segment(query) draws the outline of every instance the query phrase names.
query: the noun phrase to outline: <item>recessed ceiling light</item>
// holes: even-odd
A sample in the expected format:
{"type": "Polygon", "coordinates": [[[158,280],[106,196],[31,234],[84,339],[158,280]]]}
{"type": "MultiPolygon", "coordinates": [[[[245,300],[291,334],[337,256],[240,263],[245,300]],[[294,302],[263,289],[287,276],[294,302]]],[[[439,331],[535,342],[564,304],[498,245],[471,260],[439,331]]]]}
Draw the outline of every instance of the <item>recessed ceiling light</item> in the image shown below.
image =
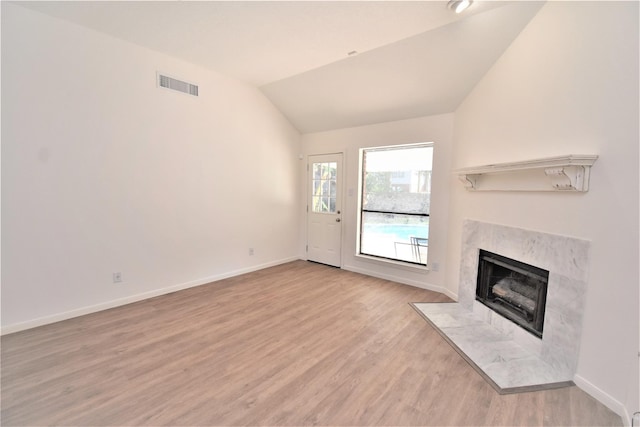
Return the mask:
{"type": "Polygon", "coordinates": [[[448,8],[452,10],[456,13],[460,13],[465,10],[472,4],[473,0],[450,0],[448,4],[448,8]]]}

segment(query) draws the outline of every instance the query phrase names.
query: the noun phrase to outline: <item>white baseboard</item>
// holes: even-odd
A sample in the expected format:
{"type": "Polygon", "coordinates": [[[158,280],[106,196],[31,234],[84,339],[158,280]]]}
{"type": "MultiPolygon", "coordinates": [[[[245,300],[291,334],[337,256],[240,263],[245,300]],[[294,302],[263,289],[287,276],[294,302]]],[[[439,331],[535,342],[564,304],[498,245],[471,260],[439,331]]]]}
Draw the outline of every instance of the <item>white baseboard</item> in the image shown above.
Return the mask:
{"type": "Polygon", "coordinates": [[[442,293],[443,293],[454,301],[457,302],[458,302],[458,294],[451,291],[451,290],[444,288],[443,289],[442,293]]]}
{"type": "Polygon", "coordinates": [[[581,389],[606,406],[621,417],[625,427],[631,426],[631,417],[624,404],[623,404],[584,378],[576,374],[574,377],[574,383],[581,389]]]}
{"type": "Polygon", "coordinates": [[[300,259],[299,257],[291,257],[224,273],[179,284],[117,299],[90,306],[80,308],[65,312],[39,318],[2,327],[0,335],[5,335],[73,318],[113,308],[170,293],[189,288],[206,284],[227,278],[236,276],[271,267],[300,259]]]}
{"type": "Polygon", "coordinates": [[[423,289],[429,290],[441,293],[447,294],[444,288],[426,283],[404,278],[390,274],[381,273],[367,269],[363,269],[358,267],[347,265],[343,265],[342,269],[354,272],[369,276],[375,277],[400,283],[405,284],[423,289]]]}

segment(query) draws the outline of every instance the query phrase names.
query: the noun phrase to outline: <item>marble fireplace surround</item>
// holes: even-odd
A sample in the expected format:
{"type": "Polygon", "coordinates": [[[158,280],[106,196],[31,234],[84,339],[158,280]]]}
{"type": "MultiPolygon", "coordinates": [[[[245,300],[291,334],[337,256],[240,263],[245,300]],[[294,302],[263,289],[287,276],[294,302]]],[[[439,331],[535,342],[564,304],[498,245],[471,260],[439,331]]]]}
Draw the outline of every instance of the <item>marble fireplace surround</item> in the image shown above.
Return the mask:
{"type": "Polygon", "coordinates": [[[573,380],[578,361],[588,269],[590,242],[580,239],[465,219],[463,225],[460,276],[458,303],[418,304],[413,305],[462,354],[493,381],[493,385],[504,392],[525,390],[530,387],[567,383],[573,380]],[[538,338],[475,300],[479,249],[490,251],[549,271],[543,338],[538,338]]]}

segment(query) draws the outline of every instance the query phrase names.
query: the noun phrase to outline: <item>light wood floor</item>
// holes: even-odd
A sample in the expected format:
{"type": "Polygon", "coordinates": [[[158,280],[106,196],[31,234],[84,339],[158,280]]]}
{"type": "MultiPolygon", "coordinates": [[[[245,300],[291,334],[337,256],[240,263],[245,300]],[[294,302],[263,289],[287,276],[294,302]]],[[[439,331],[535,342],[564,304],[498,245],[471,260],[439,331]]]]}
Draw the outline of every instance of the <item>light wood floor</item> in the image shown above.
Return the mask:
{"type": "Polygon", "coordinates": [[[622,425],[622,419],[576,387],[523,394],[498,395],[407,303],[448,301],[444,295],[311,263],[299,261],[106,311],[2,337],[1,425],[367,425],[519,425],[534,426],[622,425]]]}

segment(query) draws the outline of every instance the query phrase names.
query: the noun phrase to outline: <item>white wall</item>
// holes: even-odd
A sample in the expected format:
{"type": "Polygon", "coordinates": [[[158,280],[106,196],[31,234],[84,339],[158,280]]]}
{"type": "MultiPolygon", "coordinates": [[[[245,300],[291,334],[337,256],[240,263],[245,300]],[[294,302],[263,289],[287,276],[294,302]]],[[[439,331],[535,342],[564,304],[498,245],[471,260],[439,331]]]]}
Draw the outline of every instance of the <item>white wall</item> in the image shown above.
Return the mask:
{"type": "Polygon", "coordinates": [[[300,135],[257,89],[183,61],[2,1],[2,332],[31,326],[281,262],[298,258],[299,200],[298,159],[300,135]],[[201,93],[198,98],[155,87],[156,70],[199,84],[201,93]],[[114,271],[122,272],[124,283],[112,284],[114,271]],[[248,248],[255,248],[255,256],[249,256],[248,248]]]}
{"type": "MultiPolygon", "coordinates": [[[[448,221],[449,187],[451,155],[451,140],[453,124],[453,114],[447,114],[352,128],[302,135],[302,149],[306,159],[300,162],[300,180],[305,183],[306,175],[306,160],[308,155],[339,152],[344,153],[344,187],[342,253],[342,268],[421,287],[446,292],[444,276],[448,221]],[[439,272],[418,267],[393,265],[383,261],[367,259],[356,256],[358,187],[359,169],[359,148],[434,141],[434,152],[430,220],[428,264],[432,266],[434,262],[439,264],[439,272]]],[[[302,253],[306,242],[306,223],[302,220],[300,232],[302,253]]],[[[304,202],[300,211],[301,218],[305,217],[304,202]]]]}
{"type": "Polygon", "coordinates": [[[638,2],[548,2],[457,110],[454,125],[453,168],[568,154],[596,154],[600,156],[592,169],[590,190],[587,194],[494,192],[466,192],[460,183],[452,182],[449,244],[446,281],[451,291],[457,293],[459,271],[461,222],[466,218],[586,239],[592,242],[589,283],[576,382],[619,413],[638,411],[638,283],[639,154],[638,149],[638,2]]]}

